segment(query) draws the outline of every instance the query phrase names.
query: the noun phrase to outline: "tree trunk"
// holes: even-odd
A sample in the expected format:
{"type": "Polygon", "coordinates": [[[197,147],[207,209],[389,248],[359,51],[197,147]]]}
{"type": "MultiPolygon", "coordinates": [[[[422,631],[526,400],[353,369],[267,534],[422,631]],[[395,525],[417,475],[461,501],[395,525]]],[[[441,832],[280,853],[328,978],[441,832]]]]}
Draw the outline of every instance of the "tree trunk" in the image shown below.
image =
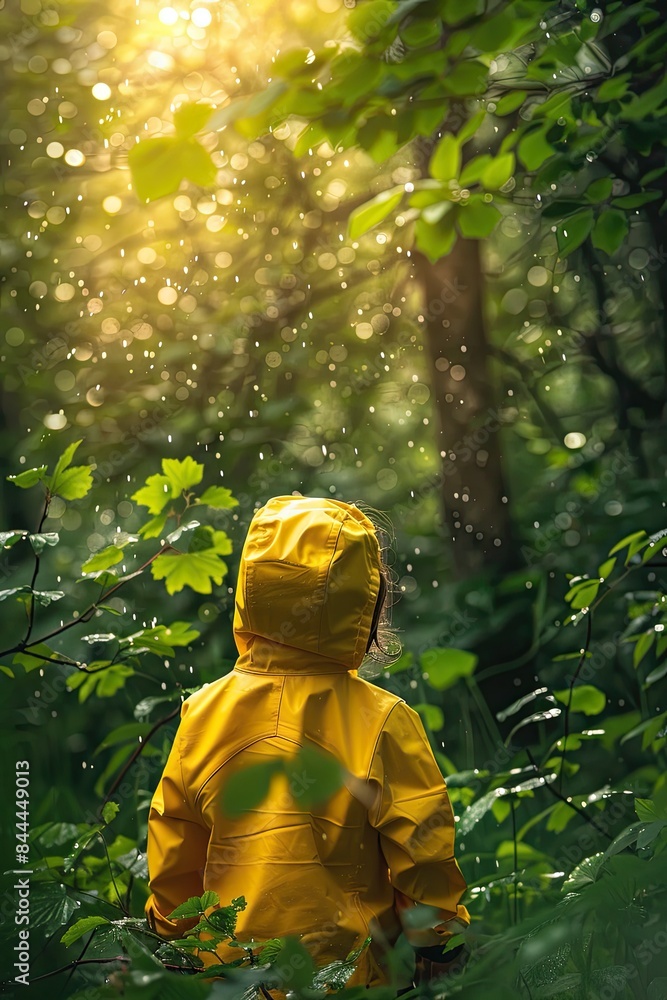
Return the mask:
{"type": "Polygon", "coordinates": [[[441,478],[445,522],[451,541],[455,570],[462,579],[488,567],[505,568],[516,564],[509,514],[507,491],[503,481],[499,412],[495,403],[487,365],[488,354],[483,309],[483,284],[478,242],[459,239],[452,252],[432,265],[421,253],[413,252],[416,279],[422,290],[426,338],[432,362],[432,382],[439,422],[438,442],[442,460],[441,478]]]}

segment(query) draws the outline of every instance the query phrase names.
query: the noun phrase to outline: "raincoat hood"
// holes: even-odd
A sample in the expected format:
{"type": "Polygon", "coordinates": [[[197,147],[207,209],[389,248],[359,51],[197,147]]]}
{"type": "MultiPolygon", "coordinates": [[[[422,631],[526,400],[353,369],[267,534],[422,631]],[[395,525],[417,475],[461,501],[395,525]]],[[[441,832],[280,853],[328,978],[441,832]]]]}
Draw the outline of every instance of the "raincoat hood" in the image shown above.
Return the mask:
{"type": "Polygon", "coordinates": [[[368,517],[354,505],[327,498],[281,496],[270,499],[252,518],[242,553],[236,592],[234,635],[240,658],[236,668],[257,672],[310,674],[356,670],[364,659],[380,585],[380,550],[374,527],[368,517]]]}

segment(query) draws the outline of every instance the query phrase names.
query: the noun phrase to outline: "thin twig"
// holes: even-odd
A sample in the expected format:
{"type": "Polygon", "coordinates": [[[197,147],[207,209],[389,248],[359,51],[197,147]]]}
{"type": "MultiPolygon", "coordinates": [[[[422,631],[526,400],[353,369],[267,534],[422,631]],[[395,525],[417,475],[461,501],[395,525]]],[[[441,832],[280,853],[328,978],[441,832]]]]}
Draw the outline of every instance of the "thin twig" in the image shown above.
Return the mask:
{"type": "MultiPolygon", "coordinates": [[[[31,595],[29,618],[26,634],[23,641],[24,645],[29,640],[34,623],[35,605],[35,600],[34,589],[40,567],[40,553],[35,552],[35,564],[30,585],[31,595]]],[[[50,502],[51,496],[47,489],[43,510],[37,530],[36,534],[41,533],[42,528],[46,519],[50,502]]]]}
{"type": "MultiPolygon", "coordinates": [[[[610,841],[613,841],[614,837],[609,834],[597,824],[593,818],[571,800],[567,798],[563,795],[549,783],[545,783],[545,788],[555,797],[560,801],[564,803],[584,819],[588,823],[594,826],[596,830],[610,841]]],[[[529,747],[525,747],[526,753],[535,770],[539,773],[541,769],[537,763],[529,747]]]]}
{"type": "Polygon", "coordinates": [[[562,794],[565,761],[567,749],[567,741],[569,734],[570,711],[573,695],[574,686],[586,657],[590,643],[592,626],[592,610],[589,608],[587,619],[587,627],[586,638],[577,667],[571,679],[568,694],[568,699],[565,709],[564,715],[563,740],[563,745],[559,771],[559,780],[558,782],[559,790],[562,794]]]}
{"type": "Polygon", "coordinates": [[[132,573],[124,577],[84,610],[78,617],[66,623],[37,639],[27,642],[26,639],[10,648],[0,651],[0,657],[17,652],[24,652],[29,647],[43,643],[73,627],[89,620],[97,609],[99,604],[106,600],[128,581],[143,573],[146,568],[159,556],[170,550],[178,551],[174,546],[167,544],[155,553],[140,567],[132,573]]]}
{"type": "Polygon", "coordinates": [[[133,764],[143,751],[152,737],[159,728],[169,722],[179,714],[181,709],[180,703],[170,714],[157,721],[143,740],[135,749],[130,757],[112,784],[97,812],[101,812],[104,806],[110,799],[133,764]]]}
{"type": "Polygon", "coordinates": [[[96,964],[105,964],[113,962],[129,962],[132,960],[127,956],[122,955],[110,958],[105,958],[78,960],[73,961],[64,966],[36,977],[30,979],[30,983],[35,982],[49,978],[63,973],[71,969],[76,969],[79,965],[96,964]]]}

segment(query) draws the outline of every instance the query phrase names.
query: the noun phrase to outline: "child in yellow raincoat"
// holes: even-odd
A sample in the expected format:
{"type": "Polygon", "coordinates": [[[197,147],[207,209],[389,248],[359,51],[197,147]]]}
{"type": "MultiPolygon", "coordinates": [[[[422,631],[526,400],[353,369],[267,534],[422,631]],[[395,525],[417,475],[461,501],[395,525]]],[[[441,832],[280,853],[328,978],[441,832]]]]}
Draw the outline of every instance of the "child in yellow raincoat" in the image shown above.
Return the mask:
{"type": "MultiPolygon", "coordinates": [[[[384,954],[403,930],[402,915],[418,902],[435,908],[435,918],[428,929],[404,929],[409,941],[424,958],[437,961],[447,940],[470,923],[468,910],[459,902],[467,886],[454,856],[454,821],[447,791],[418,714],[400,698],[360,678],[357,671],[376,636],[387,587],[375,526],[358,507],[334,499],[282,496],[271,499],[254,516],[242,551],[233,626],[239,657],[232,671],[184,700],[178,732],[149,812],[148,863],[152,894],[145,907],[149,925],[166,938],[182,935],[184,924],[167,918],[180,902],[214,889],[224,906],[242,894],[248,902],[237,923],[238,939],[262,941],[277,936],[297,935],[319,966],[342,958],[370,934],[374,941],[362,954],[350,985],[378,986],[389,981],[384,954]],[[221,812],[220,797],[225,781],[239,769],[274,758],[294,755],[305,742],[337,756],[350,777],[343,788],[309,812],[298,807],[299,787],[288,788],[284,775],[274,777],[267,798],[257,807],[232,820],[221,812]]],[[[237,949],[217,951],[224,962],[239,957],[237,949]]]]}

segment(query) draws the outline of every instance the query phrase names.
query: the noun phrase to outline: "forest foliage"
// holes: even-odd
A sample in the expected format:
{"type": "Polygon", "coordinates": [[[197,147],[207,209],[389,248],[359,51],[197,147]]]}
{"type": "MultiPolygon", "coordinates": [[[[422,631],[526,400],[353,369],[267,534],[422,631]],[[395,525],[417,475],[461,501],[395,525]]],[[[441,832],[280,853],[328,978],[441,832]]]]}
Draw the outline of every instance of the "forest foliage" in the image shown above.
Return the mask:
{"type": "MultiPolygon", "coordinates": [[[[348,9],[335,0],[276,9],[273,5],[119,3],[112,12],[82,1],[23,0],[2,43],[5,195],[4,444],[2,677],[10,742],[4,758],[29,763],[31,794],[16,793],[21,840],[8,830],[5,857],[30,858],[33,991],[56,984],[64,996],[251,996],[281,986],[308,1000],[334,989],[347,999],[396,994],[345,988],[358,952],[321,971],[297,942],[277,935],[258,952],[239,941],[239,961],[211,984],[197,953],[235,939],[235,915],[245,902],[204,897],[182,902],[196,925],[183,940],[164,945],[143,920],[147,808],[170,746],[182,698],[233,666],[230,624],[234,574],[243,535],[256,504],[279,492],[364,497],[394,520],[395,610],[405,654],[386,670],[367,664],[366,677],[406,698],[423,719],[458,817],[457,855],[468,883],[470,961],[441,988],[466,1000],[516,998],[660,1000],[667,996],[667,704],[665,449],[665,29],[659,4],[364,0],[348,9]],[[449,490],[448,460],[468,475],[479,468],[508,510],[508,533],[465,573],[453,554],[475,519],[466,515],[467,494],[449,490]],[[446,267],[479,240],[485,324],[474,350],[459,349],[453,316],[465,297],[446,267]],[[436,275],[437,297],[424,300],[421,278],[436,275]],[[485,383],[492,403],[466,416],[485,383]]],[[[324,795],[343,779],[334,761],[307,755],[302,761],[324,795]]],[[[231,789],[230,812],[260,802],[271,773],[231,789]]],[[[10,952],[15,940],[13,879],[4,882],[2,934],[10,952]]],[[[391,956],[397,978],[415,959],[402,938],[391,956]]],[[[413,996],[434,996],[437,987],[421,983],[413,996]]]]}

